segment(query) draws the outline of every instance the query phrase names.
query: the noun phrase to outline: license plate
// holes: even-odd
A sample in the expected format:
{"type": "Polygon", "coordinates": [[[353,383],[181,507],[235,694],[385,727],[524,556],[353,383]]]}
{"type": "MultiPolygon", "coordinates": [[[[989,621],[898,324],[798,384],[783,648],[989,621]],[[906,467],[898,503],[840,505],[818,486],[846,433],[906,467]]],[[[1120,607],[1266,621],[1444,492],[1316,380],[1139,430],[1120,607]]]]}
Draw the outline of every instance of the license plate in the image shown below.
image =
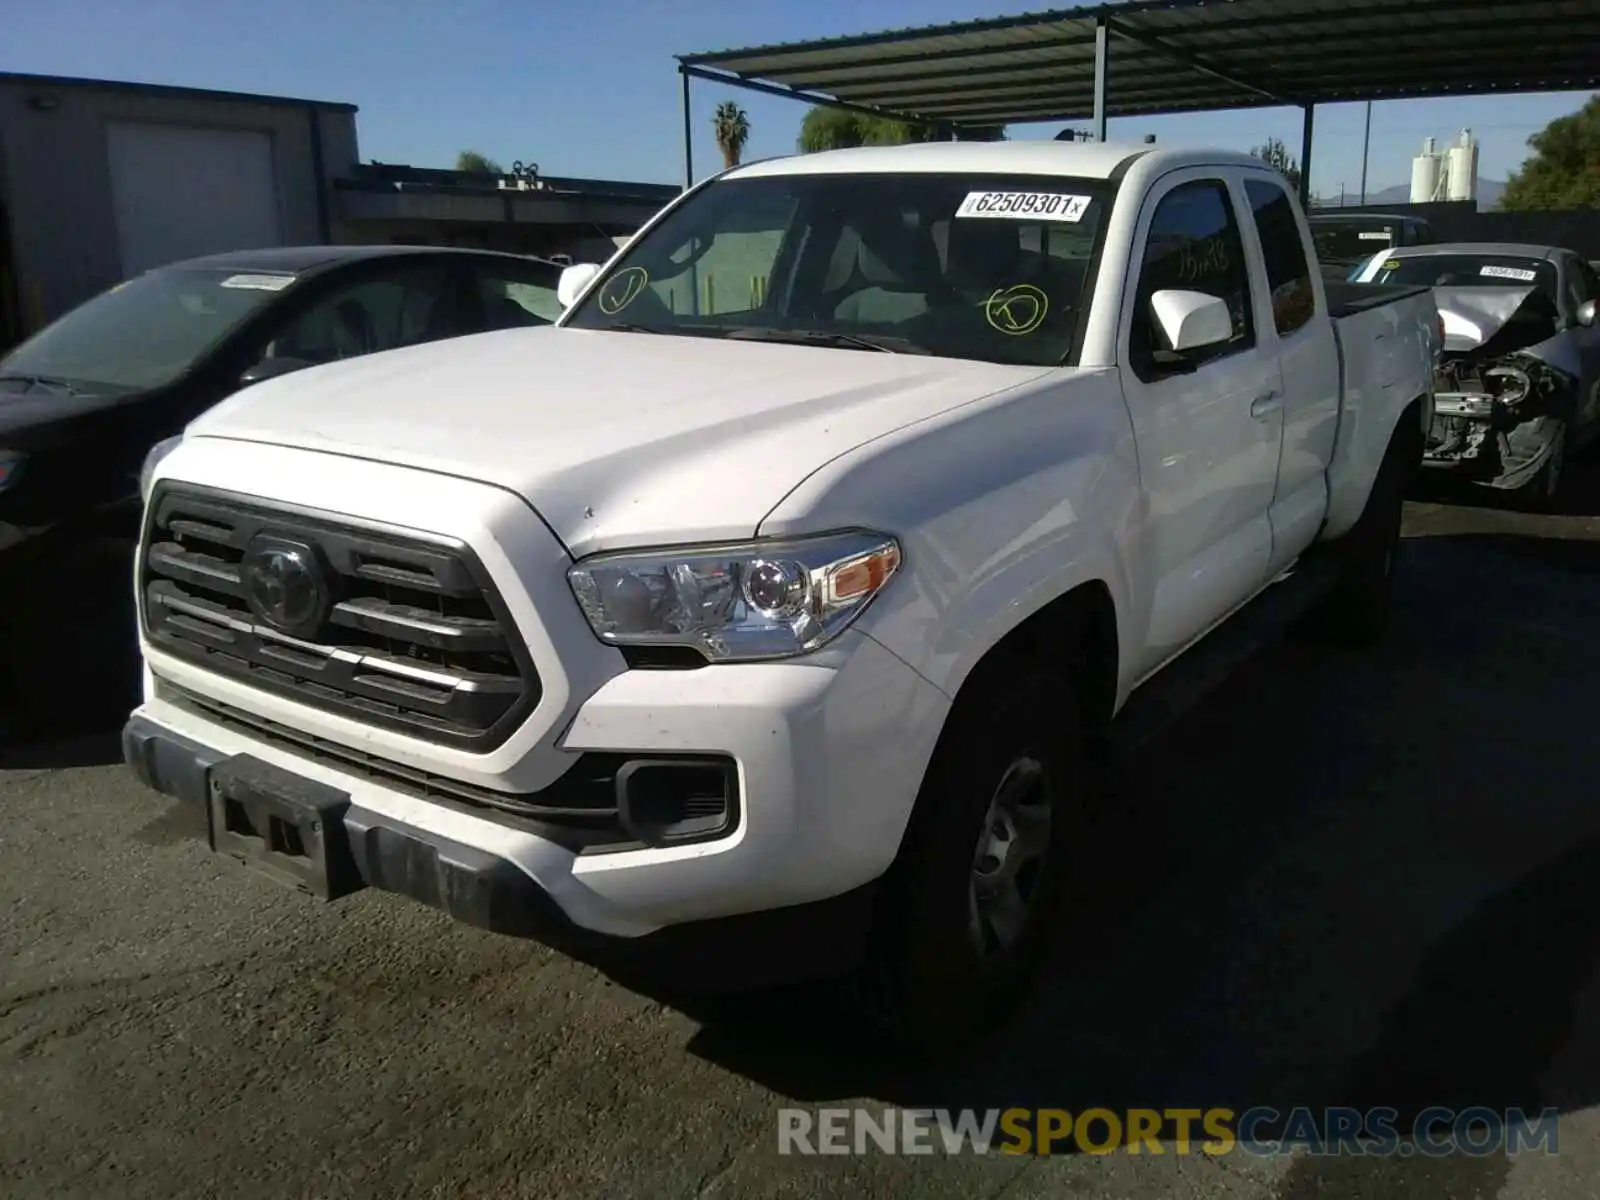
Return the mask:
{"type": "Polygon", "coordinates": [[[282,769],[248,755],[238,755],[217,764],[209,774],[207,814],[208,834],[212,850],[229,856],[280,883],[328,902],[364,888],[342,819],[351,802],[348,793],[282,769]]]}

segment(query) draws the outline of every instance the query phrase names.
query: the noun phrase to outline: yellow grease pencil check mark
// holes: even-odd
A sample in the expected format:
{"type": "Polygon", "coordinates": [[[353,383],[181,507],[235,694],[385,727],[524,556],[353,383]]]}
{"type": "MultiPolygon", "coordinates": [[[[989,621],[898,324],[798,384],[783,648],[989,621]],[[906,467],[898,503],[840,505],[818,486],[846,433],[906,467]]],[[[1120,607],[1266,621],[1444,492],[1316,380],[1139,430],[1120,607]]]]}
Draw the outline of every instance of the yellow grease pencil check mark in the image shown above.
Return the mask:
{"type": "Polygon", "coordinates": [[[1018,284],[995,290],[983,303],[984,316],[992,328],[1011,336],[1022,336],[1033,332],[1041,326],[1048,312],[1048,297],[1040,288],[1028,284],[1018,284]]]}

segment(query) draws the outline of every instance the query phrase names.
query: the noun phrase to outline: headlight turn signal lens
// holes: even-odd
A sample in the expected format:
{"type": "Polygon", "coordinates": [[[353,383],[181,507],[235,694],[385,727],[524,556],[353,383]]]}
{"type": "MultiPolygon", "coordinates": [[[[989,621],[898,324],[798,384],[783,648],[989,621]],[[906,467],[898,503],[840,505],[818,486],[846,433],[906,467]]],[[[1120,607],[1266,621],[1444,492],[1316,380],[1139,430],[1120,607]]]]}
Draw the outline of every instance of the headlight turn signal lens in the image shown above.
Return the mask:
{"type": "Polygon", "coordinates": [[[897,540],[883,533],[851,531],[810,538],[601,555],[578,562],[569,571],[569,583],[592,628],[603,641],[620,646],[684,646],[694,648],[711,661],[744,661],[790,657],[819,649],[846,628],[898,571],[902,556],[897,540]]]}

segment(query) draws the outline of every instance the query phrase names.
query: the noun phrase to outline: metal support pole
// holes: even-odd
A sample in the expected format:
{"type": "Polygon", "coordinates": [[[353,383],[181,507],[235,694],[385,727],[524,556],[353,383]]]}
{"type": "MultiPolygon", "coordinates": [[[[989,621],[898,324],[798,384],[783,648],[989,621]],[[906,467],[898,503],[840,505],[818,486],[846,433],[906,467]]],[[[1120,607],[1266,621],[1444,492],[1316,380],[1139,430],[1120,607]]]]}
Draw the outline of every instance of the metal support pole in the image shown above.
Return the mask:
{"type": "Polygon", "coordinates": [[[1108,128],[1107,98],[1110,30],[1105,16],[1096,17],[1095,34],[1095,66],[1093,131],[1096,141],[1106,143],[1108,128]]]}
{"type": "Polygon", "coordinates": [[[1365,207],[1367,200],[1368,162],[1370,143],[1372,112],[1372,103],[1370,99],[1366,104],[1361,179],[1360,190],[1361,198],[1360,203],[1365,207]]]}
{"type": "Polygon", "coordinates": [[[1302,207],[1309,211],[1311,192],[1310,184],[1314,121],[1314,104],[1303,104],[1303,130],[1299,165],[1300,173],[1300,198],[1302,207]]]}
{"type": "Polygon", "coordinates": [[[684,146],[684,190],[691,188],[694,182],[692,125],[690,88],[692,76],[680,67],[680,73],[682,85],[682,103],[684,146]]]}

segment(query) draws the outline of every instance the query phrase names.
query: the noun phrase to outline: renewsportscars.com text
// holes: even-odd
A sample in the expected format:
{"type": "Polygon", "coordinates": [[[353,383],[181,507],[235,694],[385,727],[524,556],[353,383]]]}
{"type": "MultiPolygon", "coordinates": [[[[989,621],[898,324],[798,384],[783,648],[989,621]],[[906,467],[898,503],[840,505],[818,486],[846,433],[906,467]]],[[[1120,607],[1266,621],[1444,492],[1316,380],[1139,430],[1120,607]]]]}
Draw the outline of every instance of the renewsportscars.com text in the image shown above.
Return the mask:
{"type": "Polygon", "coordinates": [[[779,1154],[863,1155],[868,1154],[1048,1154],[1052,1153],[1247,1154],[1262,1156],[1297,1153],[1319,1156],[1429,1156],[1558,1153],[1558,1111],[1547,1108],[1530,1117],[1520,1109],[1424,1108],[1405,1128],[1393,1108],[1294,1108],[1286,1111],[1264,1106],[1238,1111],[1230,1109],[1006,1109],[974,1110],[867,1108],[780,1109],[777,1117],[779,1154]]]}

